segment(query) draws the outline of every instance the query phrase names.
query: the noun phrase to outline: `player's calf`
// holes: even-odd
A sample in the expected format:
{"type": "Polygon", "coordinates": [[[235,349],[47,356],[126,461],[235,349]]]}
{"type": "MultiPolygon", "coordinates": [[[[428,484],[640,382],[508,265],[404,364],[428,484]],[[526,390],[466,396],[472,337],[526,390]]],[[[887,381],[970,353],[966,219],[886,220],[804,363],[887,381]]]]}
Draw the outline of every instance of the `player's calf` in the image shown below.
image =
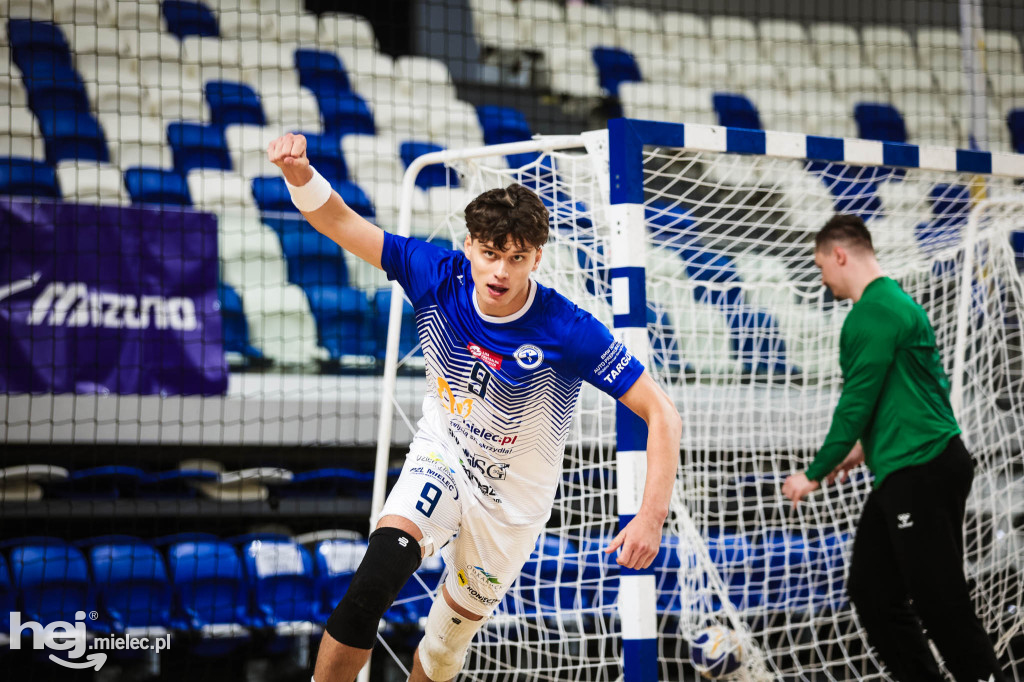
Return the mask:
{"type": "Polygon", "coordinates": [[[348,590],[328,620],[326,626],[326,631],[341,644],[360,649],[371,649],[375,643],[379,621],[393,602],[398,593],[419,566],[421,551],[419,543],[408,533],[397,528],[383,527],[376,530],[370,535],[365,555],[353,578],[348,590]]]}

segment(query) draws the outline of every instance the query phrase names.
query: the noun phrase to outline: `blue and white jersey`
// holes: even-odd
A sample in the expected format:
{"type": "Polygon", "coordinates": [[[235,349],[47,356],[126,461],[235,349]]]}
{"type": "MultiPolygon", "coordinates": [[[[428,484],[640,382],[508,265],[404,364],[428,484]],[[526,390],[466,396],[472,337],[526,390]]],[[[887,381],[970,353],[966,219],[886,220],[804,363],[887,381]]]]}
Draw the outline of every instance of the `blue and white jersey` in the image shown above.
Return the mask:
{"type": "Polygon", "coordinates": [[[517,525],[547,519],[561,472],[564,448],[583,379],[615,398],[621,397],[645,370],[642,365],[599,321],[552,289],[531,281],[528,301],[520,311],[505,317],[488,317],[478,309],[469,259],[461,252],[386,233],[381,264],[388,277],[400,283],[413,304],[426,365],[427,388],[418,435],[440,444],[450,470],[463,473],[473,485],[475,497],[495,515],[517,525]]]}

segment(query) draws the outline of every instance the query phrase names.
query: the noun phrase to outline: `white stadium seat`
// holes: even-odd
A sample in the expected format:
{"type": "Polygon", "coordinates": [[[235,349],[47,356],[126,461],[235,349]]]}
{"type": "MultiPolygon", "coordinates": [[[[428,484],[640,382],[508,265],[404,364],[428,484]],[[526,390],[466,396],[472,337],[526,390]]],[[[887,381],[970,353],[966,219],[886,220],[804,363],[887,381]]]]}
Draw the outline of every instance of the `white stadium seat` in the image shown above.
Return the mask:
{"type": "Polygon", "coordinates": [[[181,41],[182,53],[181,62],[188,64],[193,64],[203,67],[214,65],[224,67],[239,67],[241,63],[241,56],[239,52],[239,45],[236,41],[224,40],[216,37],[198,36],[187,36],[181,41]]]}
{"type": "Polygon", "coordinates": [[[101,112],[98,116],[111,149],[111,160],[122,170],[138,166],[152,166],[170,169],[173,165],[172,152],[166,141],[166,123],[158,117],[101,112]]]}
{"type": "Polygon", "coordinates": [[[341,46],[347,46],[355,48],[377,50],[379,46],[372,24],[364,17],[353,14],[328,12],[321,15],[319,21],[317,38],[320,49],[332,51],[341,46]]]}
{"type": "Polygon", "coordinates": [[[297,13],[281,13],[272,24],[276,29],[275,39],[282,42],[297,42],[313,46],[317,45],[319,26],[316,16],[300,9],[297,13]]]}
{"type": "Polygon", "coordinates": [[[180,62],[182,58],[182,50],[181,43],[171,35],[152,29],[148,31],[133,28],[125,29],[119,26],[118,36],[121,54],[125,56],[137,57],[141,60],[155,60],[173,62],[180,62]]]}
{"type": "Polygon", "coordinates": [[[1024,75],[1024,59],[1020,43],[1014,33],[1007,31],[988,30],[984,32],[985,48],[985,58],[987,70],[991,74],[1015,74],[1024,75]]]}
{"type": "Polygon", "coordinates": [[[268,287],[285,285],[287,281],[287,266],[277,235],[262,223],[256,211],[233,210],[224,212],[218,219],[219,250],[222,280],[240,291],[264,285],[268,287]]]}
{"type": "Polygon", "coordinates": [[[883,70],[890,68],[917,68],[917,54],[912,42],[910,34],[899,27],[886,25],[874,25],[861,28],[861,33],[868,64],[875,66],[883,70]]]}
{"type": "Polygon", "coordinates": [[[404,96],[414,101],[434,103],[446,99],[457,99],[455,88],[447,66],[443,61],[423,56],[401,56],[394,61],[394,74],[404,96]]]}
{"type": "Polygon", "coordinates": [[[342,152],[351,175],[361,186],[384,183],[397,185],[401,183],[405,168],[399,155],[397,142],[391,137],[349,134],[343,137],[341,142],[342,152]]]}
{"type": "Polygon", "coordinates": [[[28,101],[28,97],[22,81],[22,77],[16,73],[12,74],[10,70],[5,73],[0,73],[0,106],[27,106],[28,101]]]}
{"type": "Polygon", "coordinates": [[[456,100],[450,100],[435,107],[428,108],[427,115],[431,139],[447,148],[461,148],[483,146],[484,141],[483,133],[475,107],[467,102],[456,100]]]}
{"type": "Polygon", "coordinates": [[[755,25],[752,21],[741,17],[723,16],[711,16],[709,23],[709,30],[717,57],[729,63],[746,66],[759,63],[761,56],[761,50],[755,25]]]}
{"type": "Polygon", "coordinates": [[[851,26],[847,24],[828,22],[813,23],[809,28],[809,36],[813,44],[817,61],[821,66],[849,68],[863,66],[863,61],[860,40],[856,30],[851,26]]]}
{"type": "Polygon", "coordinates": [[[215,169],[201,168],[191,170],[187,176],[189,193],[195,206],[203,210],[214,212],[229,208],[247,208],[252,209],[256,206],[249,180],[239,173],[215,169]]]}
{"type": "Polygon", "coordinates": [[[525,49],[533,49],[545,51],[553,45],[559,44],[555,39],[558,33],[566,35],[565,17],[564,10],[560,3],[556,3],[551,0],[519,0],[517,5],[516,42],[525,49]]]}
{"type": "Polygon", "coordinates": [[[265,91],[261,93],[261,101],[268,124],[315,133],[322,132],[322,124],[318,102],[314,93],[303,86],[297,89],[286,89],[265,91]]]}
{"type": "Polygon", "coordinates": [[[30,19],[40,21],[51,21],[53,18],[53,6],[46,0],[8,0],[4,11],[5,16],[16,19],[30,19]]]}
{"type": "Polygon", "coordinates": [[[685,38],[701,37],[705,38],[709,37],[709,30],[707,20],[700,16],[692,13],[672,11],[667,11],[662,14],[660,18],[667,41],[685,38]]]}
{"type": "Polygon", "coordinates": [[[337,53],[345,69],[352,88],[361,95],[369,100],[393,98],[396,87],[394,79],[394,60],[388,55],[374,50],[351,48],[338,48],[337,53]]]}
{"type": "Polygon", "coordinates": [[[276,35],[271,18],[261,14],[253,9],[225,8],[217,11],[218,24],[221,37],[228,40],[272,40],[276,35]]]}
{"type": "Polygon", "coordinates": [[[513,50],[517,47],[516,39],[519,32],[516,5],[510,0],[471,0],[470,5],[472,13],[475,34],[481,47],[498,50],[513,50]]]}
{"type": "Polygon", "coordinates": [[[962,68],[963,60],[959,32],[951,29],[931,28],[918,29],[916,37],[918,48],[919,59],[921,67],[936,70],[958,71],[962,68]]]}
{"type": "Polygon", "coordinates": [[[144,0],[118,0],[112,13],[116,14],[117,28],[133,30],[150,34],[164,30],[164,22],[159,2],[144,0]]]}
{"type": "Polygon", "coordinates": [[[161,116],[169,120],[184,120],[200,122],[206,122],[209,118],[208,109],[201,89],[187,89],[180,86],[174,87],[165,82],[158,86],[146,86],[147,100],[150,104],[150,114],[154,116],[161,116]]]}
{"type": "Polygon", "coordinates": [[[806,30],[799,23],[787,20],[762,20],[758,25],[762,54],[764,58],[774,63],[783,65],[789,68],[815,65],[815,59],[806,30]]]}
{"type": "Polygon", "coordinates": [[[145,90],[137,81],[124,83],[101,82],[85,81],[85,88],[91,104],[93,111],[140,115],[145,115],[151,112],[153,108],[145,90]]]}
{"type": "Polygon", "coordinates": [[[114,3],[106,0],[97,0],[93,2],[83,2],[79,0],[52,0],[54,22],[61,24],[73,24],[81,26],[98,27],[116,27],[117,19],[114,3]]]}
{"type": "Polygon", "coordinates": [[[567,24],[569,28],[570,38],[573,42],[591,48],[600,46],[611,47],[615,46],[616,40],[616,34],[611,15],[601,7],[582,3],[574,3],[567,6],[565,10],[567,24]]]}
{"type": "Polygon", "coordinates": [[[130,203],[130,198],[124,186],[122,173],[118,168],[110,164],[87,161],[68,160],[57,163],[56,172],[60,184],[63,198],[81,203],[126,205],[130,203]]]}
{"type": "MultiPolygon", "coordinates": [[[[806,69],[792,69],[784,70],[772,63],[759,62],[751,64],[737,65],[732,68],[729,84],[734,91],[742,92],[750,88],[762,88],[767,87],[786,88],[785,74],[794,71],[806,71],[806,69]]],[[[808,85],[812,85],[812,81],[807,81],[808,85]]]]}
{"type": "Polygon", "coordinates": [[[1024,99],[1024,74],[1019,74],[997,73],[989,76],[993,94],[1000,99],[1024,99]]]}
{"type": "Polygon", "coordinates": [[[26,106],[14,106],[0,105],[0,156],[9,157],[22,157],[45,160],[45,150],[44,141],[36,117],[26,106]]]}
{"type": "Polygon", "coordinates": [[[833,92],[835,88],[831,70],[822,67],[812,66],[798,67],[792,66],[781,71],[784,81],[790,90],[797,91],[828,92],[833,92]]]}
{"type": "Polygon", "coordinates": [[[396,98],[373,103],[372,108],[375,124],[378,133],[388,136],[400,141],[431,141],[431,128],[429,119],[422,111],[416,100],[396,98]]]}
{"type": "Polygon", "coordinates": [[[655,15],[643,9],[621,6],[613,9],[613,22],[617,35],[617,45],[636,56],[642,55],[657,55],[663,53],[663,33],[655,15]]]}
{"type": "Polygon", "coordinates": [[[261,126],[245,124],[236,124],[225,127],[225,139],[232,161],[232,167],[244,177],[250,180],[255,177],[273,175],[280,172],[269,160],[266,151],[272,141],[288,131],[286,128],[277,126],[261,126]]]}
{"type": "Polygon", "coordinates": [[[284,364],[304,364],[327,357],[327,351],[317,347],[317,328],[306,295],[299,286],[292,284],[257,287],[240,290],[246,317],[248,321],[252,343],[269,356],[284,364]]]}
{"type": "Polygon", "coordinates": [[[67,38],[72,51],[76,57],[87,54],[114,55],[120,55],[120,31],[114,26],[100,26],[84,23],[78,24],[65,24],[60,26],[67,38]]]}
{"type": "Polygon", "coordinates": [[[880,71],[873,67],[846,69],[838,68],[831,71],[833,81],[842,97],[851,102],[890,102],[889,88],[880,71]]]}

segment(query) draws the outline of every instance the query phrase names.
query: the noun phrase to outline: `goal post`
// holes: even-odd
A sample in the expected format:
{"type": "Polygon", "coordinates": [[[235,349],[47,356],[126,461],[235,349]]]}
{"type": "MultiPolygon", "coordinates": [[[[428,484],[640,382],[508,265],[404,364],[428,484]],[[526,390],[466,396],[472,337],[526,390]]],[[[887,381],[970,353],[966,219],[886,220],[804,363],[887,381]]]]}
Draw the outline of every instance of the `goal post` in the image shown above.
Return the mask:
{"type": "MultiPolygon", "coordinates": [[[[1022,680],[1024,533],[1024,399],[1020,326],[1024,293],[1009,235],[1024,228],[1024,158],[1013,155],[793,134],[621,119],[602,131],[422,157],[405,178],[401,232],[460,244],[465,234],[465,202],[484,190],[518,181],[537,192],[550,210],[552,231],[536,277],[591,312],[637,355],[675,402],[685,421],[680,464],[662,551],[647,571],[624,571],[600,551],[639,507],[646,463],[644,423],[592,388],[584,385],[569,438],[551,522],[519,579],[476,638],[461,680],[647,680],[692,678],[690,643],[699,630],[716,623],[734,629],[743,647],[742,679],[885,679],[845,595],[845,578],[857,517],[872,484],[866,471],[817,493],[793,513],[779,490],[786,474],[805,468],[824,439],[843,384],[838,362],[839,333],[850,303],[832,300],[813,264],[813,236],[834,212],[857,213],[869,224],[882,268],[927,310],[953,390],[965,441],[978,463],[965,525],[965,568],[974,586],[975,605],[1012,679],[1022,680]],[[416,215],[415,169],[432,162],[446,163],[461,186],[430,191],[450,203],[430,215],[416,215]]],[[[377,468],[386,472],[392,414],[412,424],[419,415],[391,412],[409,385],[394,380],[414,353],[398,349],[402,307],[393,309],[377,468]]]]}

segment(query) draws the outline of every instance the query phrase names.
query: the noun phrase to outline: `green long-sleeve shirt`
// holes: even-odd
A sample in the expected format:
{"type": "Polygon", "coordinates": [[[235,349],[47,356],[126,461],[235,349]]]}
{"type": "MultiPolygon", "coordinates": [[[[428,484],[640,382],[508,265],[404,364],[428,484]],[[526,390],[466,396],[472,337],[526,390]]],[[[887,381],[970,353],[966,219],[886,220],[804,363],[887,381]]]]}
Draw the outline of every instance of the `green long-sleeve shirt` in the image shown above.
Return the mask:
{"type": "Polygon", "coordinates": [[[844,386],[825,442],[805,474],[812,480],[820,480],[834,469],[860,438],[866,457],[866,464],[875,476],[874,487],[880,486],[887,475],[905,467],[923,464],[940,454],[952,437],[960,433],[949,399],[949,386],[936,345],[935,336],[925,311],[890,278],[880,277],[869,284],[843,324],[840,340],[840,365],[844,379],[844,386]]]}

